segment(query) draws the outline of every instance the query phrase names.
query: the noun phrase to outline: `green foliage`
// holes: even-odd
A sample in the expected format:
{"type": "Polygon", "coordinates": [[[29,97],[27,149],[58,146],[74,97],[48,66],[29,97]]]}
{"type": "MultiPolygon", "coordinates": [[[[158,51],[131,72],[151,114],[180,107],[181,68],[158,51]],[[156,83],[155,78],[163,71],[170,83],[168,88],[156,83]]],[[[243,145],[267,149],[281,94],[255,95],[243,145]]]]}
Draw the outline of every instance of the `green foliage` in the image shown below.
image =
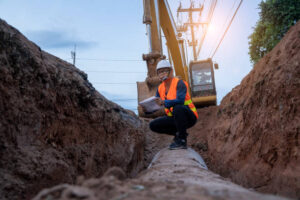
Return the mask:
{"type": "Polygon", "coordinates": [[[275,45],[279,42],[284,35],[289,29],[292,26],[300,19],[300,0],[264,0],[259,4],[260,12],[260,18],[255,27],[254,26],[254,31],[249,37],[249,53],[251,61],[254,64],[267,53],[272,50],[275,45]]]}

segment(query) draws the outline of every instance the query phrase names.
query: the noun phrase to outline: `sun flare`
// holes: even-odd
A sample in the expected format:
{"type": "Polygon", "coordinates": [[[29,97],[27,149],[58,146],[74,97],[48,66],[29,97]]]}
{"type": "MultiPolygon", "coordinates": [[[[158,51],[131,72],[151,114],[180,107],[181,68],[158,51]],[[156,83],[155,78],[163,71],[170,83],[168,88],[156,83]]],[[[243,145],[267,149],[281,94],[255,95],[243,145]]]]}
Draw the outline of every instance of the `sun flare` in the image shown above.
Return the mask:
{"type": "Polygon", "coordinates": [[[213,24],[210,23],[208,26],[208,31],[211,32],[215,32],[216,28],[213,24]]]}

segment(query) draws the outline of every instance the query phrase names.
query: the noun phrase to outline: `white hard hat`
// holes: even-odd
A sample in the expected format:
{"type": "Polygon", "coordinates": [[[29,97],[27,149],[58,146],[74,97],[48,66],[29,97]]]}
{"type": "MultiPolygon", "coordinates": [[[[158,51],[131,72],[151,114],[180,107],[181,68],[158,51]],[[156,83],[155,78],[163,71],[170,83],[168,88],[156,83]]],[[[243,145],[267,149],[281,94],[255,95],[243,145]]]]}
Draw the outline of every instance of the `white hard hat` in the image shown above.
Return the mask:
{"type": "Polygon", "coordinates": [[[160,60],[157,65],[156,71],[163,68],[167,68],[172,69],[172,67],[170,63],[166,60],[160,60]]]}

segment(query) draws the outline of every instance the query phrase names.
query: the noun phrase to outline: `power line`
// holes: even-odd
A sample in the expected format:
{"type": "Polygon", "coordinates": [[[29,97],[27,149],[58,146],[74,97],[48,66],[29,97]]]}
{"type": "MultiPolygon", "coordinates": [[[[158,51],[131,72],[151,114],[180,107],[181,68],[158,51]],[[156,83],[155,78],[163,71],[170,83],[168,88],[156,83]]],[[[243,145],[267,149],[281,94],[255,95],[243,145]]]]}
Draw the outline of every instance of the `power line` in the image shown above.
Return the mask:
{"type": "MultiPolygon", "coordinates": [[[[237,1],[238,0],[235,0],[230,10],[227,15],[226,19],[221,29],[219,30],[225,30],[226,26],[226,25],[231,14],[237,1]]],[[[214,50],[214,48],[212,48],[209,54],[209,55],[213,55],[212,54],[214,50]]],[[[218,40],[216,40],[214,45],[213,46],[213,47],[217,45],[218,44],[218,40]]]]}
{"type": "Polygon", "coordinates": [[[197,52],[197,55],[198,57],[201,50],[202,46],[204,42],[204,40],[206,36],[208,29],[209,25],[210,27],[211,20],[217,4],[217,0],[212,0],[210,6],[210,8],[208,16],[207,24],[205,28],[203,29],[205,29],[199,45],[197,52]]]}
{"type": "Polygon", "coordinates": [[[117,82],[114,83],[110,82],[112,83],[108,82],[91,82],[94,84],[103,84],[116,85],[120,85],[124,84],[124,85],[128,84],[126,85],[134,85],[132,84],[136,85],[136,83],[129,83],[123,82],[125,83],[117,82]]]}
{"type": "Polygon", "coordinates": [[[127,59],[107,59],[93,58],[77,58],[77,60],[85,60],[100,61],[125,61],[140,62],[144,62],[144,60],[127,59]]]}
{"type": "Polygon", "coordinates": [[[236,16],[237,12],[239,9],[243,1],[244,0],[241,0],[232,18],[231,19],[231,20],[228,26],[227,27],[227,28],[224,33],[218,45],[213,54],[210,58],[213,58],[220,45],[224,38],[228,30],[232,23],[235,16],[236,16]]]}
{"type": "Polygon", "coordinates": [[[94,73],[124,73],[128,74],[135,73],[139,73],[144,74],[148,72],[132,72],[118,71],[85,71],[83,72],[94,73]]]}
{"type": "Polygon", "coordinates": [[[135,99],[109,99],[112,101],[130,101],[137,100],[137,98],[135,99]]]}
{"type": "MultiPolygon", "coordinates": [[[[113,68],[116,68],[116,66],[112,66],[106,65],[102,66],[104,65],[84,65],[84,67],[77,67],[80,68],[82,70],[88,70],[89,68],[111,68],[107,70],[105,69],[104,70],[104,71],[108,71],[113,68]]],[[[138,65],[139,66],[132,65],[131,64],[130,69],[137,67],[142,68],[142,67],[138,65]]],[[[91,70],[94,71],[98,71],[96,70],[91,70]]],[[[118,65],[117,67],[119,67],[118,65]]]]}
{"type": "MultiPolygon", "coordinates": [[[[90,58],[76,58],[76,60],[82,60],[97,61],[112,62],[146,62],[143,60],[127,59],[106,59],[90,58]]],[[[63,60],[72,60],[73,62],[73,58],[66,58],[63,60]]]]}

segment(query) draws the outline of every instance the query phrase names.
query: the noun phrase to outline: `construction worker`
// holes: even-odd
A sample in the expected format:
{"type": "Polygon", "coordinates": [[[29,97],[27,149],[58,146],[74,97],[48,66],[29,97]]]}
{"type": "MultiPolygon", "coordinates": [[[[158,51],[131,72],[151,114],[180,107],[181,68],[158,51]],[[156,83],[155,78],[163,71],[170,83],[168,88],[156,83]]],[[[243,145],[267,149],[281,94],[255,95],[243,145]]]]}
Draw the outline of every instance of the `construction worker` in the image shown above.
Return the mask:
{"type": "Polygon", "coordinates": [[[158,76],[162,83],[159,86],[155,97],[160,97],[157,103],[165,106],[165,112],[167,116],[160,117],[155,119],[150,122],[150,129],[155,132],[159,133],[163,133],[175,136],[173,141],[168,148],[172,150],[177,149],[187,149],[187,134],[186,130],[191,127],[196,123],[198,116],[197,111],[194,105],[191,100],[190,96],[188,92],[188,83],[173,76],[173,72],[171,64],[167,60],[162,60],[158,62],[156,71],[158,76]]]}

